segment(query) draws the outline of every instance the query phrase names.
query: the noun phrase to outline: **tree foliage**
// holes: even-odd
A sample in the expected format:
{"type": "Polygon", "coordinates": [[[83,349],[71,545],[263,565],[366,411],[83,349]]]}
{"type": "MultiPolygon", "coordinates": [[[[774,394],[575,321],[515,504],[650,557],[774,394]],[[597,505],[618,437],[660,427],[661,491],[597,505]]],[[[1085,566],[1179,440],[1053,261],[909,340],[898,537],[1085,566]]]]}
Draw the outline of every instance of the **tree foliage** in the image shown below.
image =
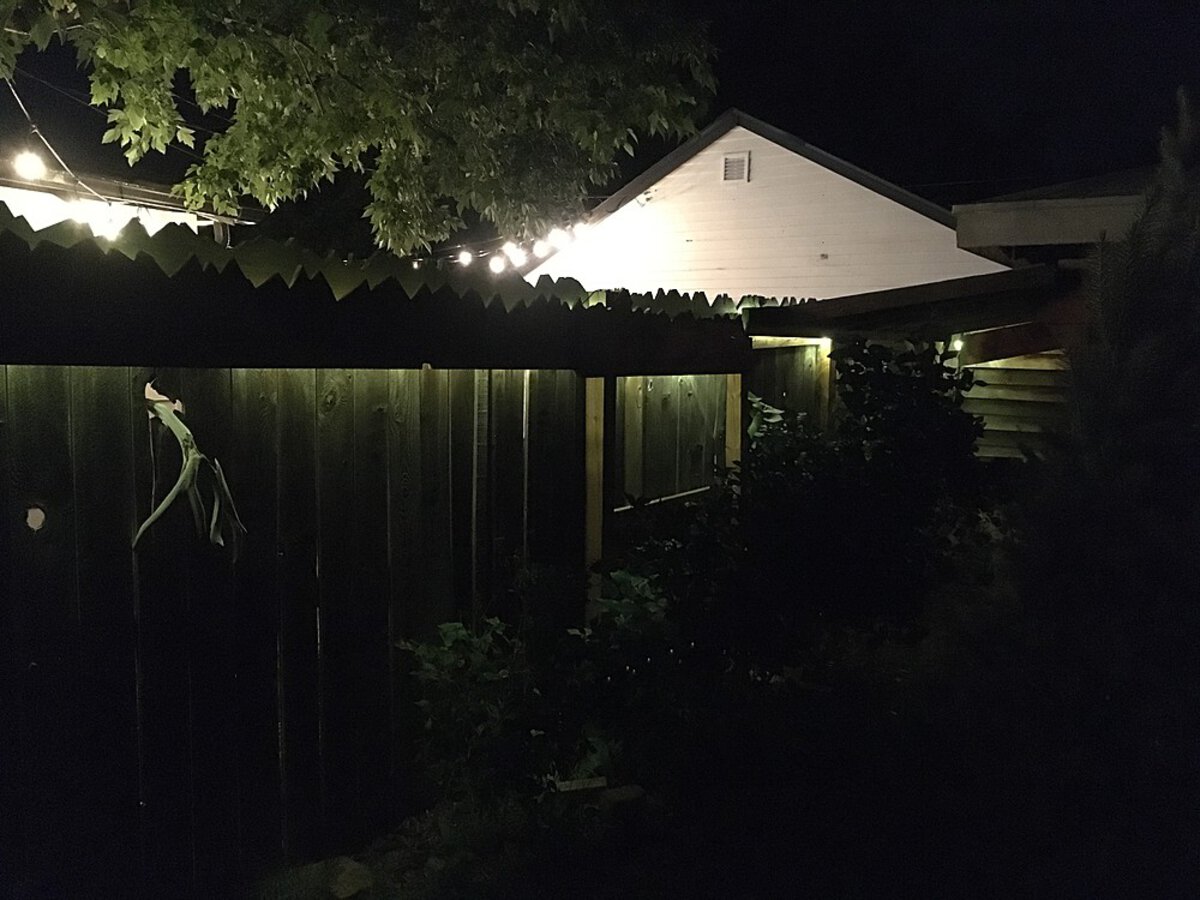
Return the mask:
{"type": "Polygon", "coordinates": [[[23,49],[45,49],[55,38],[73,47],[90,78],[92,104],[108,108],[110,127],[104,139],[121,143],[131,163],[174,142],[199,145],[204,154],[178,189],[189,204],[232,213],[246,194],[268,207],[298,197],[344,170],[364,172],[371,200],[366,210],[379,243],[401,252],[446,237],[459,225],[462,211],[475,209],[507,235],[523,236],[577,210],[590,185],[601,185],[614,174],[614,157],[648,135],[684,136],[694,129],[700,97],[713,90],[709,49],[701,27],[674,18],[661,4],[612,4],[599,0],[120,0],[0,0],[0,77],[10,76],[23,49]],[[211,129],[195,128],[197,108],[211,129]]]}
{"type": "Polygon", "coordinates": [[[1061,596],[1077,596],[1091,604],[1098,596],[1124,600],[1192,596],[1200,568],[1200,509],[1195,501],[1200,485],[1200,360],[1196,350],[1200,338],[1200,126],[1185,94],[1181,92],[1178,125],[1163,131],[1160,165],[1148,192],[1146,210],[1120,242],[1104,244],[1094,253],[1090,294],[1091,310],[1086,338],[1071,353],[1075,423],[1072,448],[1063,461],[1053,505],[1040,511],[1055,539],[1043,541],[1044,552],[1055,556],[1043,566],[1061,596]],[[1071,575],[1060,585],[1052,577],[1063,569],[1071,575]],[[1060,559],[1074,556],[1079,565],[1063,565],[1060,559]]]}

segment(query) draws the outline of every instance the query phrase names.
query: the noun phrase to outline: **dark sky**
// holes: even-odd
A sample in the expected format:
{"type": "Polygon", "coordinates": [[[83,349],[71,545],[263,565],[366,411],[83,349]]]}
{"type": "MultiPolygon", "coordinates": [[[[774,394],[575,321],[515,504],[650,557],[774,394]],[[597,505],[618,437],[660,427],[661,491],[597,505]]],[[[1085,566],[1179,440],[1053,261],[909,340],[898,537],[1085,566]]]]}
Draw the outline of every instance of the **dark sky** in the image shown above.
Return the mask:
{"type": "MultiPolygon", "coordinates": [[[[877,174],[944,203],[986,196],[1153,162],[1159,126],[1172,120],[1176,86],[1200,83],[1200,15],[1191,4],[1142,1],[1084,3],[1022,0],[867,2],[848,0],[685,0],[688,10],[711,21],[711,37],[719,52],[716,68],[721,87],[709,114],[734,105],[877,174]]],[[[36,118],[69,162],[80,169],[128,177],[130,173],[117,149],[98,145],[104,117],[24,74],[16,82],[36,118]]],[[[87,85],[67,54],[25,55],[21,68],[67,92],[82,92],[87,85]]],[[[187,156],[175,153],[140,164],[131,174],[144,180],[171,181],[187,167],[187,156]]],[[[0,140],[6,148],[26,132],[7,91],[0,95],[0,140]]],[[[647,142],[628,173],[651,163],[668,148],[647,142]]]]}

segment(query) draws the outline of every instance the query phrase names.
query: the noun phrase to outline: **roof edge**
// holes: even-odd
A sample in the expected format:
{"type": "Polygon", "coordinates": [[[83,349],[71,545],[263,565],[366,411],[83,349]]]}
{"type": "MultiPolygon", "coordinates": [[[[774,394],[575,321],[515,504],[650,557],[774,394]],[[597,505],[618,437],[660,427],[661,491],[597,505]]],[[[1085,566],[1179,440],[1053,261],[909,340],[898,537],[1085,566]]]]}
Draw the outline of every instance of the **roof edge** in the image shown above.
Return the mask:
{"type": "MultiPolygon", "coordinates": [[[[955,226],[955,216],[947,209],[808,143],[735,107],[730,107],[695,135],[628,182],[590,211],[583,221],[593,225],[606,218],[708,147],[735,127],[742,127],[762,138],[780,146],[938,223],[953,230],[955,226]]],[[[524,271],[523,275],[538,270],[557,254],[557,249],[524,271]]]]}

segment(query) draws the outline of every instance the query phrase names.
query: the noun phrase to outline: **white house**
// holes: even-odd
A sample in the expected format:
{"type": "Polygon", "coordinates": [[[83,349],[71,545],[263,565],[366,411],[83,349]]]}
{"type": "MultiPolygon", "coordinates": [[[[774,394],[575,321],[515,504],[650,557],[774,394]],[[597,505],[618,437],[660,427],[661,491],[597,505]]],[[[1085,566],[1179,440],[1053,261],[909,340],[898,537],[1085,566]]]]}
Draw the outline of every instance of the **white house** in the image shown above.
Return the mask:
{"type": "Polygon", "coordinates": [[[944,209],[737,110],[731,110],[597,207],[574,242],[533,266],[524,276],[532,282],[542,275],[576,278],[589,290],[624,288],[638,293],[662,289],[739,297],[750,295],[825,299],[1001,271],[1008,267],[957,246],[953,216],[944,209]]]}

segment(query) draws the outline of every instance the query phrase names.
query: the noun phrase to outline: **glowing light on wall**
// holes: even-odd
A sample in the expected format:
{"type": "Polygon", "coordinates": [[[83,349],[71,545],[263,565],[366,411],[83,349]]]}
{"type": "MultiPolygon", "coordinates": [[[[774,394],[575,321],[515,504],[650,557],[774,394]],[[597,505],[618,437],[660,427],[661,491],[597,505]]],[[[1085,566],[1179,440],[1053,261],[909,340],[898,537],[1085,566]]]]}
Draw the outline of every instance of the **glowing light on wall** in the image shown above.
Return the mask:
{"type": "Polygon", "coordinates": [[[963,350],[964,343],[962,339],[955,339],[952,343],[952,350],[956,352],[963,350]]]}
{"type": "Polygon", "coordinates": [[[17,154],[13,161],[13,168],[18,177],[31,181],[37,181],[45,178],[47,171],[45,163],[39,155],[31,151],[24,151],[17,154]]]}

